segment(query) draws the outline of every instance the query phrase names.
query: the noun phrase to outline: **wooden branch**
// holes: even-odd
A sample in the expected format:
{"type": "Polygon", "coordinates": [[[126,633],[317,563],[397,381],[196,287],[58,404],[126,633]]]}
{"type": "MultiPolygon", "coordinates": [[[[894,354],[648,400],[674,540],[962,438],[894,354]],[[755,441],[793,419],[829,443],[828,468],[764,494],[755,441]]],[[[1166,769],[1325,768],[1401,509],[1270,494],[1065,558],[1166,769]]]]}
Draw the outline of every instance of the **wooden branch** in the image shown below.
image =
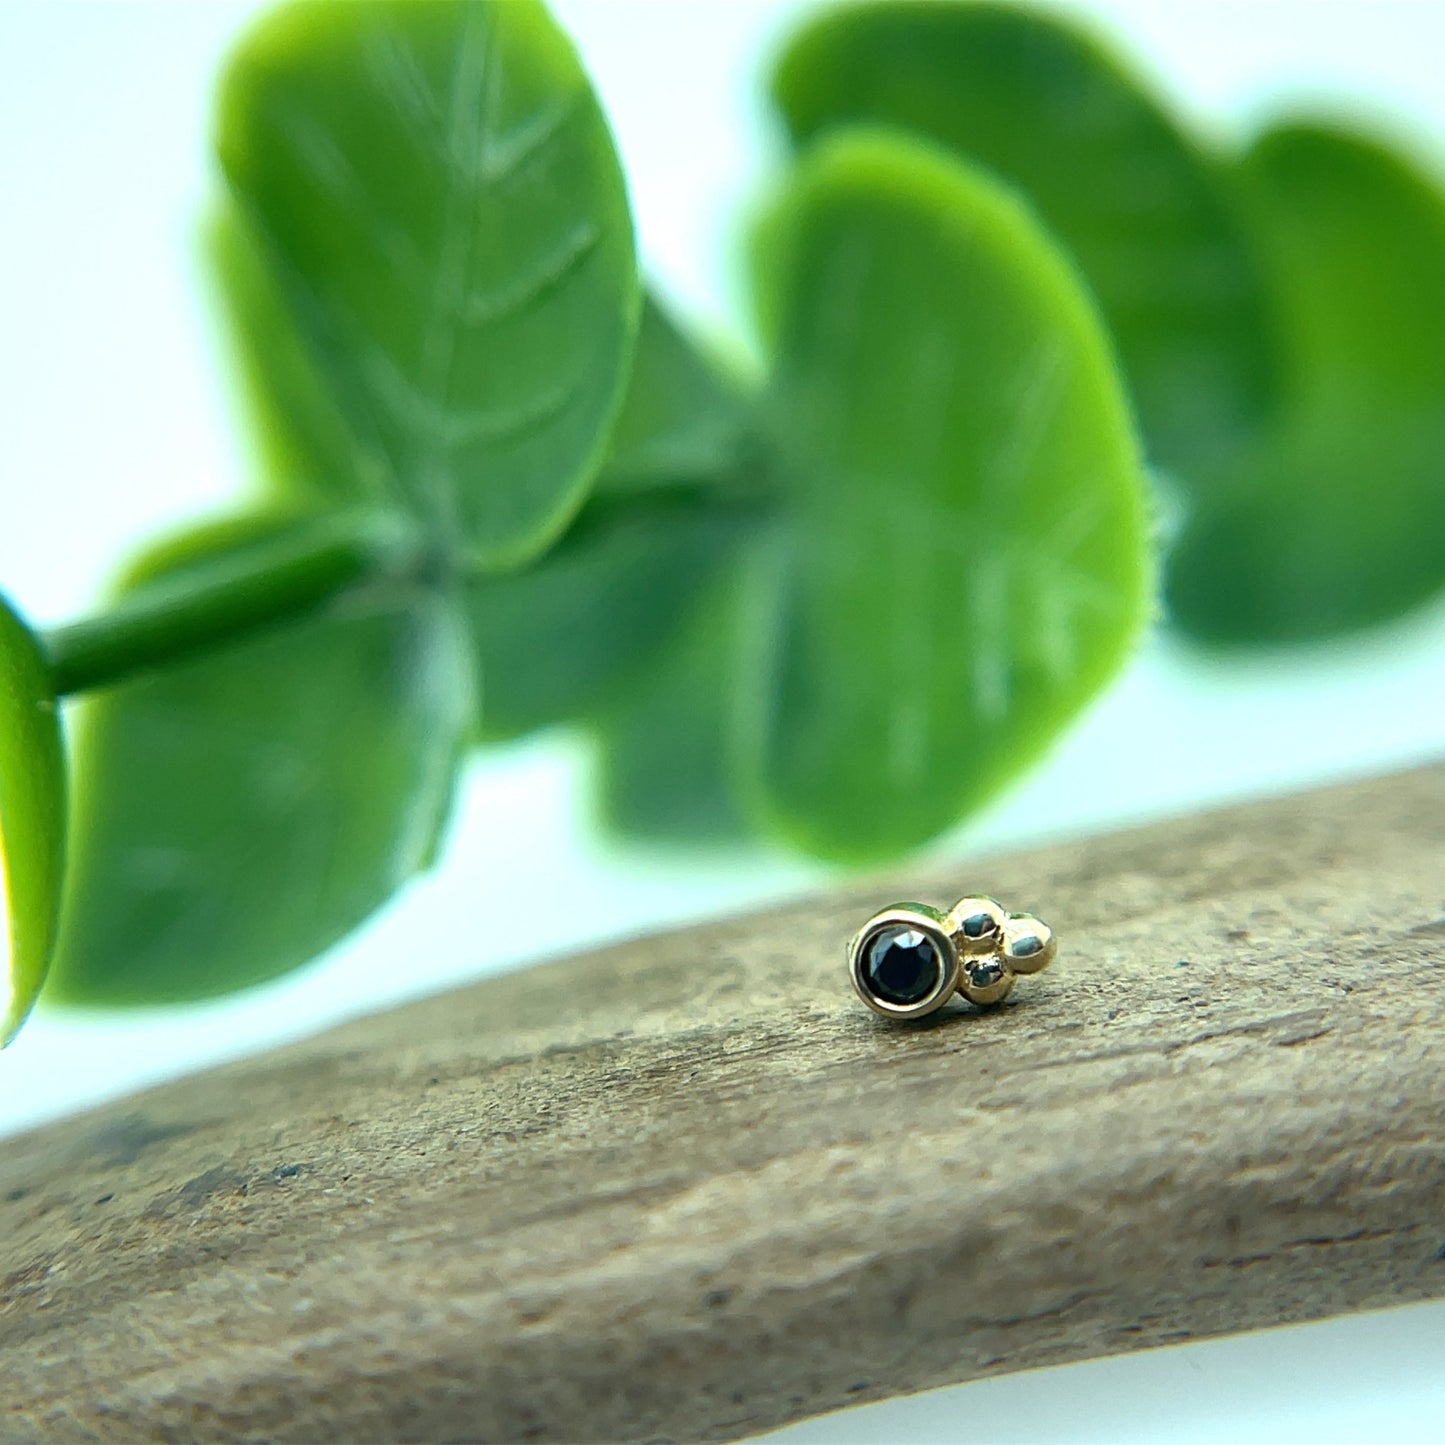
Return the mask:
{"type": "Polygon", "coordinates": [[[8,1439],[324,1440],[725,1439],[840,1405],[991,1373],[1445,1293],[1445,766],[1431,770],[877,885],[492,979],[6,1142],[0,1167],[0,1389],[8,1439]],[[922,1027],[890,1025],[866,1012],[847,989],[842,943],[871,909],[900,895],[944,902],[978,889],[1052,920],[1063,940],[1060,961],[992,1014],[947,1011],[922,1027]]]}

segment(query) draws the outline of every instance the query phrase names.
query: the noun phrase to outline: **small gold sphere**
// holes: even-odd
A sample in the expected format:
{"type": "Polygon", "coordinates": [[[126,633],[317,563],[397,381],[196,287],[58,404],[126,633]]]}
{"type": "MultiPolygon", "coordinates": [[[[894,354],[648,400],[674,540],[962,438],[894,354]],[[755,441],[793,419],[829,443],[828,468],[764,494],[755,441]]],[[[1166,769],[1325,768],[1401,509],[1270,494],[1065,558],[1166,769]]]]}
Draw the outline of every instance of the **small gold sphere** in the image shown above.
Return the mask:
{"type": "Polygon", "coordinates": [[[1017,977],[999,953],[995,953],[962,960],[958,983],[958,994],[977,1006],[985,1007],[1002,1002],[1013,988],[1017,977]]]}
{"type": "Polygon", "coordinates": [[[1009,968],[1017,974],[1032,974],[1042,971],[1054,961],[1057,953],[1057,941],[1050,927],[1028,914],[1014,914],[1004,922],[1002,954],[1009,968]]]}
{"type": "Polygon", "coordinates": [[[948,913],[948,924],[951,938],[961,957],[965,958],[989,954],[997,950],[1008,914],[996,900],[983,896],[971,896],[960,900],[948,913]]]}

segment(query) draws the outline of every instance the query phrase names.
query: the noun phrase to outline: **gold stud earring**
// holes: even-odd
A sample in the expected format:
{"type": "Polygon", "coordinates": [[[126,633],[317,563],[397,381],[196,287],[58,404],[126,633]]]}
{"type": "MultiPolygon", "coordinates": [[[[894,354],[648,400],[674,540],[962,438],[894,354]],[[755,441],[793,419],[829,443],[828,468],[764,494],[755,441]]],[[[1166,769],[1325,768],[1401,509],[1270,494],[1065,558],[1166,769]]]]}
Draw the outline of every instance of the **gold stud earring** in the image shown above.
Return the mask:
{"type": "Polygon", "coordinates": [[[899,903],[877,913],[865,923],[849,944],[849,967],[854,988],[867,1006],[888,1018],[907,1019],[921,1018],[941,1008],[955,992],[981,1008],[998,1003],[1009,995],[1018,975],[1036,973],[1047,967],[1057,955],[1057,942],[1050,927],[1030,915],[1007,913],[994,899],[970,895],[945,913],[924,903],[899,903]]]}

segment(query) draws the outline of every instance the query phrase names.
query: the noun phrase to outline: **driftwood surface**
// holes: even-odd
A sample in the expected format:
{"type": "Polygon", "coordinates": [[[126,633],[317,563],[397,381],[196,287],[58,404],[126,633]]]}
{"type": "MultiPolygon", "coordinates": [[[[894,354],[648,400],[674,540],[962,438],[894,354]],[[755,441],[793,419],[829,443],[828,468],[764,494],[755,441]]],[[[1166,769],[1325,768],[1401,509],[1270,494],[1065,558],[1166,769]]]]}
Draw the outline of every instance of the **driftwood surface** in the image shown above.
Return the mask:
{"type": "Polygon", "coordinates": [[[746,918],[629,943],[410,1005],[8,1141],[0,1152],[0,1430],[6,1439],[312,1440],[724,1440],[845,1404],[997,1372],[1445,1294],[1445,766],[940,872],[937,867],[746,918]],[[865,1012],[847,988],[842,942],[873,908],[902,895],[943,903],[977,889],[1052,920],[1063,943],[1059,962],[994,1012],[949,1011],[921,1026],[889,1024],[865,1012]]]}

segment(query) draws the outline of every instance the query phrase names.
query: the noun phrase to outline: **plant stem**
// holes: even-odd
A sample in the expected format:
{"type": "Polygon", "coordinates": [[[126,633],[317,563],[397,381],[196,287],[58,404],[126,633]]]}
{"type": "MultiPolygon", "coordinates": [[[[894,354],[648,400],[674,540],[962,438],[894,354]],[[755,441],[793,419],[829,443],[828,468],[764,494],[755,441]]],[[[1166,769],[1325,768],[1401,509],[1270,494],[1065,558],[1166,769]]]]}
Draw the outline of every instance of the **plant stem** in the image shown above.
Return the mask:
{"type": "Polygon", "coordinates": [[[312,611],[342,593],[374,578],[414,571],[422,553],[414,534],[394,516],[367,512],[303,518],[275,532],[263,533],[232,552],[141,588],[114,611],[54,629],[44,639],[56,696],[65,696],[116,683],[148,669],[175,662],[312,611]]]}

